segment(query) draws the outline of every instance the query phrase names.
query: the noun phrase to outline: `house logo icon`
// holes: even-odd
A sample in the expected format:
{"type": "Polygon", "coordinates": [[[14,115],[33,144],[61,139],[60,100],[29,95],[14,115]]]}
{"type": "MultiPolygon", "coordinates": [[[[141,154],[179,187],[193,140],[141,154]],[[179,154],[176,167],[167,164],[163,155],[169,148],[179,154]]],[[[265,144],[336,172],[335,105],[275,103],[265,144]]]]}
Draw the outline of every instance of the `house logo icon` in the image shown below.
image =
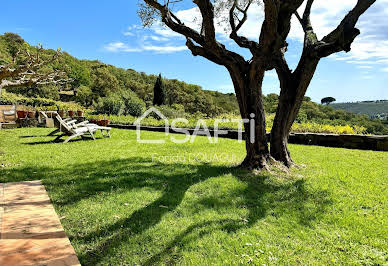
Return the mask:
{"type": "Polygon", "coordinates": [[[169,122],[167,118],[156,108],[155,107],[151,107],[143,113],[143,115],[138,118],[134,123],[136,127],[137,141],[138,143],[157,144],[164,144],[165,140],[160,139],[146,140],[141,139],[141,121],[152,113],[155,113],[160,119],[164,121],[165,126],[164,124],[165,132],[166,136],[169,135],[169,122]]]}

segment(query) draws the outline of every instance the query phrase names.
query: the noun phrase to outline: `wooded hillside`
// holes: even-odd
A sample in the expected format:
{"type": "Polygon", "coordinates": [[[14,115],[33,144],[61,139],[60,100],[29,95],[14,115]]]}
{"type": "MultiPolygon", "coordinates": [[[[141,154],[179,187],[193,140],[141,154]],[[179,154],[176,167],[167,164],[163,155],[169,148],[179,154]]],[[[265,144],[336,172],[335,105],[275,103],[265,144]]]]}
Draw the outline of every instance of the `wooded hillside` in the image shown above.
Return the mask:
{"type": "MultiPolygon", "coordinates": [[[[153,104],[153,89],[159,73],[150,75],[131,69],[124,69],[105,64],[97,60],[80,60],[63,51],[60,57],[46,67],[46,71],[59,69],[65,72],[65,77],[73,80],[66,85],[44,85],[31,88],[19,88],[7,89],[7,93],[2,95],[1,103],[8,103],[14,100],[15,96],[7,98],[11,93],[32,97],[39,97],[56,100],[76,102],[88,108],[92,108],[98,113],[139,116],[147,108],[153,104]]],[[[171,117],[178,116],[214,117],[223,114],[239,114],[237,102],[234,92],[227,94],[215,91],[203,90],[200,86],[173,79],[162,78],[166,95],[165,104],[160,107],[164,114],[171,117]]],[[[325,106],[312,102],[309,97],[305,97],[296,122],[311,122],[332,125],[354,125],[366,127],[367,133],[378,134],[388,134],[388,126],[377,119],[373,121],[365,115],[358,115],[341,110],[335,110],[329,106],[325,106]]],[[[15,45],[12,40],[0,34],[0,64],[8,63],[12,59],[11,52],[15,45]]],[[[264,97],[265,111],[269,113],[275,113],[279,95],[271,94],[264,97]]],[[[57,51],[50,49],[44,49],[41,57],[50,57],[57,51]]],[[[37,49],[26,43],[23,45],[31,49],[37,49]]]]}

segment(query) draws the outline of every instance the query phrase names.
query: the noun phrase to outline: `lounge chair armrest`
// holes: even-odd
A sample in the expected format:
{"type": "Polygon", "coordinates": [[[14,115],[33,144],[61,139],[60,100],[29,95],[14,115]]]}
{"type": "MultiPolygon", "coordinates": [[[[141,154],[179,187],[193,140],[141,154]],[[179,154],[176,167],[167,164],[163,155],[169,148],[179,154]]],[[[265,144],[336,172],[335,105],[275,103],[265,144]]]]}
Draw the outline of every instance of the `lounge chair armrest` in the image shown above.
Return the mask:
{"type": "Polygon", "coordinates": [[[88,124],[90,122],[86,120],[86,121],[81,122],[76,124],[76,126],[84,126],[88,124]]]}
{"type": "Polygon", "coordinates": [[[69,125],[71,125],[77,122],[77,120],[72,120],[68,122],[65,122],[69,125]]]}

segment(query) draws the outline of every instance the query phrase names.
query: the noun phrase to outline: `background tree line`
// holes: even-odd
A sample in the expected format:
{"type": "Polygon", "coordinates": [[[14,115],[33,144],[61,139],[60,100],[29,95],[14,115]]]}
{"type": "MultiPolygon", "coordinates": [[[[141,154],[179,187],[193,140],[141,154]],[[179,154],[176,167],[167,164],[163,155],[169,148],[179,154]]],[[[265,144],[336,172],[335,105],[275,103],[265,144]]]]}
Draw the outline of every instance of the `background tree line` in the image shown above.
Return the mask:
{"type": "MultiPolygon", "coordinates": [[[[6,89],[10,93],[15,93],[31,97],[40,97],[55,100],[61,100],[61,93],[74,91],[75,95],[70,97],[70,100],[78,103],[88,108],[93,108],[99,113],[139,116],[147,108],[153,105],[154,95],[154,88],[159,75],[149,75],[143,72],[138,72],[132,69],[124,69],[101,63],[100,61],[80,60],[63,51],[57,61],[46,66],[48,72],[59,68],[65,72],[65,77],[71,79],[71,82],[65,85],[55,84],[37,86],[30,88],[18,88],[6,89]]],[[[204,90],[200,86],[173,79],[166,79],[161,76],[164,92],[164,104],[159,107],[165,115],[171,117],[196,115],[194,116],[214,117],[223,114],[240,114],[235,94],[204,90]]],[[[368,116],[355,114],[341,110],[336,110],[329,106],[325,106],[312,102],[309,97],[305,97],[296,120],[298,122],[313,122],[334,125],[356,125],[366,127],[369,134],[388,134],[388,126],[379,120],[371,120],[368,116]]],[[[10,61],[16,45],[23,43],[27,45],[22,38],[10,38],[6,35],[0,35],[0,65],[10,61]]],[[[263,97],[266,113],[275,113],[278,102],[278,95],[273,93],[263,97]]],[[[47,57],[51,56],[56,51],[49,49],[43,49],[42,56],[47,57]]],[[[3,96],[2,103],[7,102],[3,96]]]]}

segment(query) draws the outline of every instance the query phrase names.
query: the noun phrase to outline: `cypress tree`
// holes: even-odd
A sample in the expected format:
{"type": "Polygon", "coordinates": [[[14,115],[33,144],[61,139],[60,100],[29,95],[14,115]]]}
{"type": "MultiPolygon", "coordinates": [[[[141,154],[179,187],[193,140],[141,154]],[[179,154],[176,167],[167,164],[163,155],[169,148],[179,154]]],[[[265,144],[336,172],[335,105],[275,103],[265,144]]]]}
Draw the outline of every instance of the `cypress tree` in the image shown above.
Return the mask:
{"type": "Polygon", "coordinates": [[[155,105],[159,106],[164,104],[165,102],[165,92],[163,83],[161,74],[159,74],[154,87],[154,92],[153,105],[155,105]]]}

